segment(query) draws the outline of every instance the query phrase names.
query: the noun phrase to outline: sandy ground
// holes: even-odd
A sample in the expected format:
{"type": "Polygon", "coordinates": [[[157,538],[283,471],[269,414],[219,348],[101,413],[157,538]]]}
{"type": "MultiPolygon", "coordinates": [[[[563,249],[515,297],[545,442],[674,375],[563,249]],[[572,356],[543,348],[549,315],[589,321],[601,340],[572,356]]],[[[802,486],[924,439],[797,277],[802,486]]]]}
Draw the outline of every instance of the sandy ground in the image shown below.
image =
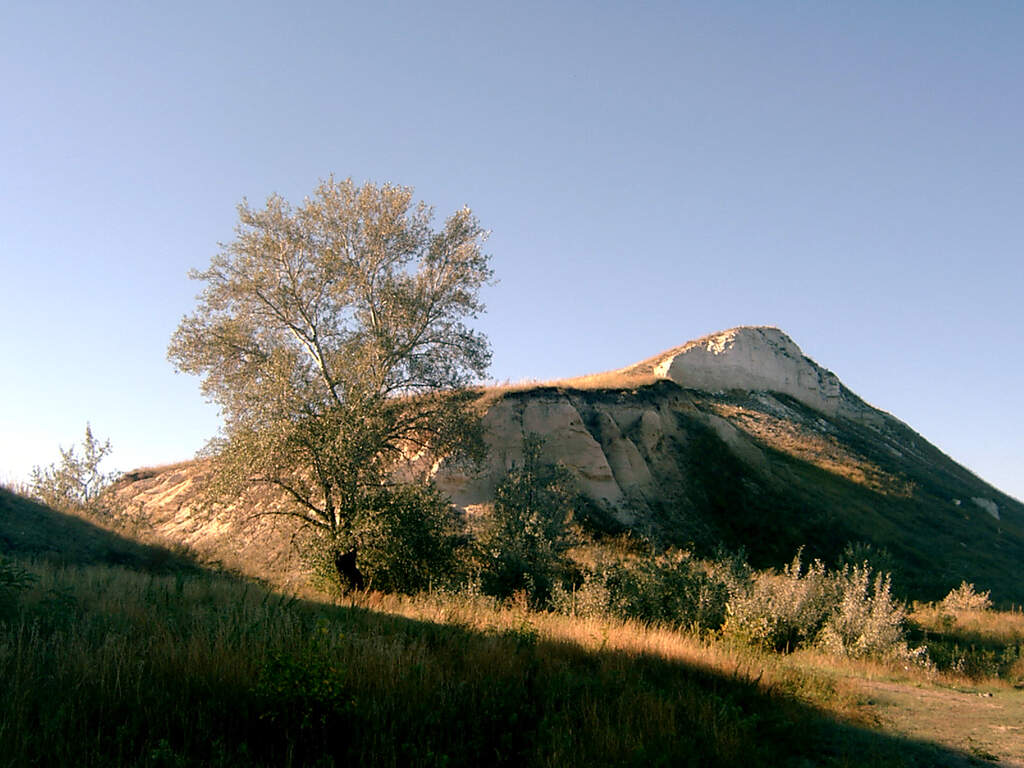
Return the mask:
{"type": "Polygon", "coordinates": [[[1024,691],[1006,688],[986,687],[946,687],[874,680],[847,680],[861,694],[863,704],[884,730],[917,740],[935,743],[958,751],[973,758],[972,763],[1024,768],[1024,691]]]}

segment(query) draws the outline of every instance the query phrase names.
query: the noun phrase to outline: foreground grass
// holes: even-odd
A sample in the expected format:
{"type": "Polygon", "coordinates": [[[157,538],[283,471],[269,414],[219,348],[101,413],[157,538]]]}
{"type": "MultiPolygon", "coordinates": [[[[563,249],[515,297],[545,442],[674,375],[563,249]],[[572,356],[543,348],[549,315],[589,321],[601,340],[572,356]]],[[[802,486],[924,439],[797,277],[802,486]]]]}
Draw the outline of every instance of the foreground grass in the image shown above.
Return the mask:
{"type": "Polygon", "coordinates": [[[932,747],[882,736],[852,724],[844,699],[827,677],[782,664],[777,657],[716,646],[674,632],[613,621],[579,621],[465,597],[394,598],[371,595],[341,606],[281,596],[250,585],[212,574],[153,575],[112,566],[26,565],[38,579],[0,625],[0,765],[210,766],[369,765],[449,766],[464,765],[957,765],[959,757],[932,747]]]}

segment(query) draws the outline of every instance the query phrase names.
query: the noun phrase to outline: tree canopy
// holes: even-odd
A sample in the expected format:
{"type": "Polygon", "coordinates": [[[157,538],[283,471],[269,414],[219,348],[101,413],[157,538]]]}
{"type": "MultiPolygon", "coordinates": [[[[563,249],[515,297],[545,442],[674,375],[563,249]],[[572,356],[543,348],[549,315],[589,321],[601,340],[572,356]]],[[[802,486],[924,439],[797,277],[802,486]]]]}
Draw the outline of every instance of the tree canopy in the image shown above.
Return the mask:
{"type": "Polygon", "coordinates": [[[478,293],[492,278],[488,257],[481,249],[487,235],[468,207],[455,212],[435,231],[432,207],[414,201],[412,188],[327,179],[297,208],[275,194],[262,209],[241,202],[235,240],[222,246],[207,269],[189,275],[205,284],[194,313],[183,318],[171,340],[168,355],[178,370],[202,376],[202,392],[220,407],[224,425],[214,451],[217,475],[225,488],[266,482],[282,490],[289,502],[280,509],[338,538],[351,533],[351,522],[389,486],[389,472],[397,460],[427,448],[442,454],[464,443],[473,428],[457,391],[484,374],[491,358],[487,338],[466,324],[484,309],[478,293]]]}

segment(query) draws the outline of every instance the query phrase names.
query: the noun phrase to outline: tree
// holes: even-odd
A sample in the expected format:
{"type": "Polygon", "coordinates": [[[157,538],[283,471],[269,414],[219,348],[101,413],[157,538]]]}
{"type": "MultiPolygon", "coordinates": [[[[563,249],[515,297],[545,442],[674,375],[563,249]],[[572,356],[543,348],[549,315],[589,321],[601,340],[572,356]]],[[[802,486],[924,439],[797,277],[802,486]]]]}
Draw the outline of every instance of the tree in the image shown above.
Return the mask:
{"type": "Polygon", "coordinates": [[[544,461],[542,457],[543,439],[530,433],[524,439],[522,464],[511,469],[495,490],[493,517],[485,541],[490,561],[485,583],[488,591],[499,596],[507,596],[518,590],[525,590],[536,604],[543,604],[566,564],[565,551],[573,544],[569,525],[576,495],[570,474],[564,466],[544,461]]]}
{"type": "Polygon", "coordinates": [[[87,422],[80,455],[73,444],[67,449],[59,448],[62,460],[47,467],[35,466],[30,474],[29,487],[32,495],[48,506],[58,509],[91,509],[102,491],[117,478],[117,473],[102,473],[99,466],[112,450],[109,440],[102,442],[95,438],[91,430],[91,425],[87,422]]]}
{"type": "Polygon", "coordinates": [[[369,517],[395,483],[392,471],[398,462],[427,450],[439,456],[469,445],[476,427],[466,408],[466,385],[485,372],[491,356],[486,338],[465,324],[484,309],[478,291],[492,279],[487,256],[481,250],[486,234],[468,207],[455,212],[435,232],[432,208],[414,201],[411,187],[352,183],[328,178],[297,209],[275,194],[261,210],[241,202],[235,239],[212,258],[209,268],[189,274],[205,284],[194,313],[183,318],[171,340],[168,355],[179,371],[200,375],[204,394],[219,405],[224,422],[220,438],[212,443],[218,488],[233,493],[255,483],[279,488],[285,499],[275,513],[293,516],[317,531],[337,554],[360,543],[355,521],[369,517]]]}

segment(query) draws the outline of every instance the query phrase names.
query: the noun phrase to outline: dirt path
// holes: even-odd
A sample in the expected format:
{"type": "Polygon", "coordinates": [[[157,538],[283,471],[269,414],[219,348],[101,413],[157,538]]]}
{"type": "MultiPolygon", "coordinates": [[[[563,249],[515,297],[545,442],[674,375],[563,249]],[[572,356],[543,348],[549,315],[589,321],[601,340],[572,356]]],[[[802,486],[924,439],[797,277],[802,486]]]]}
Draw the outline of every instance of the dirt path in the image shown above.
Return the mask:
{"type": "Polygon", "coordinates": [[[848,679],[848,684],[862,697],[863,705],[885,731],[900,734],[916,740],[933,742],[973,757],[980,764],[988,762],[1001,766],[1024,768],[1024,691],[1002,688],[954,688],[899,682],[848,679]]]}

